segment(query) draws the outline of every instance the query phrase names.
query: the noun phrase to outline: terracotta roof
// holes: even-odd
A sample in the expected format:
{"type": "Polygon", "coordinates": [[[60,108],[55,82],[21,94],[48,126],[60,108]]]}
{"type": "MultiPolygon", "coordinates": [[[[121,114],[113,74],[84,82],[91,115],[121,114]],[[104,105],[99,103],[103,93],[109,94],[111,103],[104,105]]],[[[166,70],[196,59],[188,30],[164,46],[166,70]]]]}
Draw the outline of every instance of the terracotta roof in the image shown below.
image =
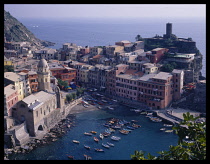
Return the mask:
{"type": "Polygon", "coordinates": [[[97,55],[93,56],[93,59],[102,58],[104,56],[100,55],[97,55]]]}

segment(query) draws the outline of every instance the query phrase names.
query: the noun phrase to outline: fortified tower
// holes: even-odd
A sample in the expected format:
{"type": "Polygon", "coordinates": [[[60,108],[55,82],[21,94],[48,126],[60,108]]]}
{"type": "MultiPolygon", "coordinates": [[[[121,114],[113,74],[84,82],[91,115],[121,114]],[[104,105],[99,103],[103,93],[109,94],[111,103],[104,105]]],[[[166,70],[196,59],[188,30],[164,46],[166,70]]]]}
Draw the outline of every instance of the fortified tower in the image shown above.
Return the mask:
{"type": "Polygon", "coordinates": [[[52,89],[50,85],[50,72],[49,67],[46,60],[45,59],[41,59],[38,64],[37,66],[38,72],[37,70],[38,78],[38,90],[41,91],[45,91],[52,92],[52,89]]]}
{"type": "Polygon", "coordinates": [[[171,36],[172,32],[172,23],[167,23],[166,26],[166,34],[169,38],[171,36]]]}
{"type": "Polygon", "coordinates": [[[172,23],[167,23],[166,26],[166,34],[164,34],[164,38],[171,38],[172,34],[172,23]]]}

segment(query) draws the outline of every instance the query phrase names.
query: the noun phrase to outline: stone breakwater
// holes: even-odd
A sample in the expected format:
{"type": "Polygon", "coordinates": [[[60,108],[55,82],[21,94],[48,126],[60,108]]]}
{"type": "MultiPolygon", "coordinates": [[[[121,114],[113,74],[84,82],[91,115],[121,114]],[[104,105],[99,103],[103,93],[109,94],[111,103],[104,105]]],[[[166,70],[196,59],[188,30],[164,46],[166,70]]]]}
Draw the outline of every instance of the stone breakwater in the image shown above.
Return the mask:
{"type": "Polygon", "coordinates": [[[72,114],[70,114],[64,119],[63,119],[60,121],[44,135],[41,139],[35,138],[31,138],[29,142],[23,146],[17,146],[11,149],[7,149],[7,151],[5,151],[5,157],[8,158],[8,155],[14,153],[29,153],[29,152],[37,147],[46,145],[56,141],[59,137],[61,137],[68,132],[71,128],[75,126],[75,118],[76,116],[72,114]]]}

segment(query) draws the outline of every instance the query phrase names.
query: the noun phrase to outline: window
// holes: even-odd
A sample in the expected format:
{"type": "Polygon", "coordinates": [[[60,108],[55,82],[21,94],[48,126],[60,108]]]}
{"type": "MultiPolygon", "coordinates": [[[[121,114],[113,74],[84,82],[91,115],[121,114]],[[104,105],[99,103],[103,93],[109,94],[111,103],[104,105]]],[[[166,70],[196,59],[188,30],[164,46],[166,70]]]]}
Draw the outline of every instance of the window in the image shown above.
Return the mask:
{"type": "Polygon", "coordinates": [[[38,117],[38,111],[36,111],[36,117],[38,117]]]}

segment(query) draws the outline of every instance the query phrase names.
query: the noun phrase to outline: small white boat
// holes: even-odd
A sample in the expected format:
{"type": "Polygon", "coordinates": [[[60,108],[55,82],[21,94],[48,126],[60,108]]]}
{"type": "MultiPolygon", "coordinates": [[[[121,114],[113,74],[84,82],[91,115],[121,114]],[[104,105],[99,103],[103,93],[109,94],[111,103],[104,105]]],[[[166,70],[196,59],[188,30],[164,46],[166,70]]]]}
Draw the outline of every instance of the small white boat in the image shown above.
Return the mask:
{"type": "Polygon", "coordinates": [[[165,128],[160,128],[160,131],[165,131],[167,129],[165,128]]]}
{"type": "Polygon", "coordinates": [[[172,130],[167,130],[164,132],[168,133],[172,133],[174,131],[172,130]]]}
{"type": "Polygon", "coordinates": [[[117,136],[116,136],[112,136],[111,139],[115,141],[118,141],[122,138],[117,136]]]}
{"type": "Polygon", "coordinates": [[[99,136],[102,140],[104,138],[103,134],[100,133],[99,136]]]}
{"type": "Polygon", "coordinates": [[[95,148],[95,151],[100,152],[104,152],[104,150],[103,149],[95,148]]]}
{"type": "Polygon", "coordinates": [[[102,143],[102,146],[106,148],[110,148],[110,146],[108,144],[102,143]]]}
{"type": "Polygon", "coordinates": [[[92,133],[84,132],[84,135],[92,136],[92,133]]]}
{"type": "Polygon", "coordinates": [[[168,127],[172,127],[174,125],[169,124],[165,124],[162,126],[168,127]]]}
{"type": "Polygon", "coordinates": [[[114,144],[109,142],[106,143],[110,146],[114,146],[114,144]]]}
{"type": "Polygon", "coordinates": [[[90,149],[90,146],[86,145],[83,146],[87,149],[90,149]]]}
{"type": "Polygon", "coordinates": [[[71,141],[74,143],[75,143],[79,144],[80,142],[81,141],[73,140],[71,141]]]}

